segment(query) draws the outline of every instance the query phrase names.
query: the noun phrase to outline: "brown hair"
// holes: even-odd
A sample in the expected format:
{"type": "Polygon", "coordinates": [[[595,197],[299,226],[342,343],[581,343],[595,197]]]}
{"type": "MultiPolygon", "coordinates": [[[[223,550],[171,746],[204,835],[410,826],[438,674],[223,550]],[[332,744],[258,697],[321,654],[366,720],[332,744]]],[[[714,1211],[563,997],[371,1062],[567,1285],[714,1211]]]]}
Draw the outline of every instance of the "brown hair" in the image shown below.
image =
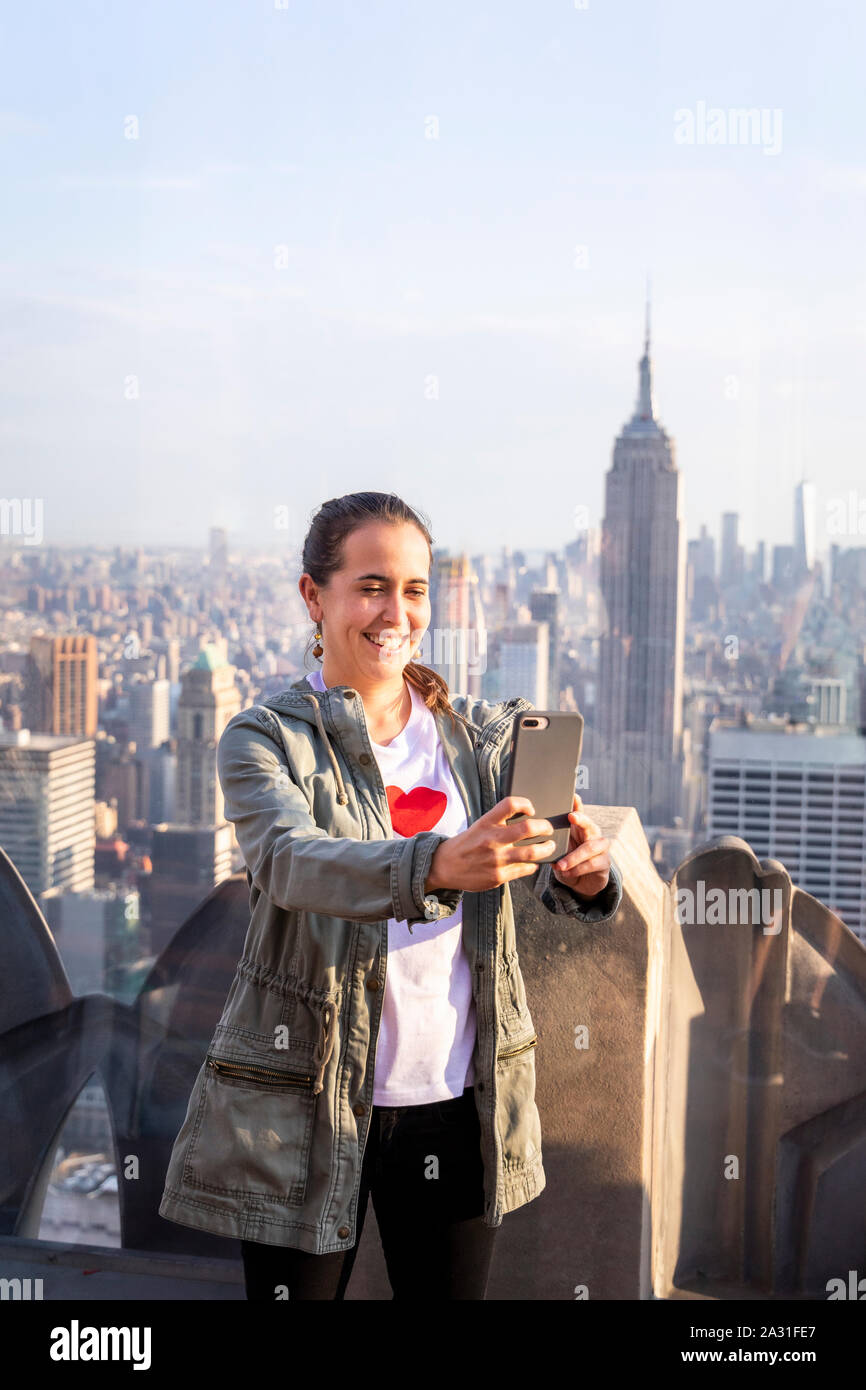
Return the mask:
{"type": "MultiPolygon", "coordinates": [[[[303,571],[310,574],[316,584],[324,587],[343,563],[343,544],[347,536],[359,526],[375,520],[392,524],[409,523],[415,525],[426,539],[432,566],[432,535],[422,516],[395,494],[370,491],[364,491],[331,499],[323,504],[314,516],[305,540],[302,553],[303,571]]],[[[449,713],[453,725],[455,713],[451,706],[448,685],[442,676],[432,669],[411,659],[404,667],[404,676],[407,682],[418,690],[429,710],[449,713]]]]}

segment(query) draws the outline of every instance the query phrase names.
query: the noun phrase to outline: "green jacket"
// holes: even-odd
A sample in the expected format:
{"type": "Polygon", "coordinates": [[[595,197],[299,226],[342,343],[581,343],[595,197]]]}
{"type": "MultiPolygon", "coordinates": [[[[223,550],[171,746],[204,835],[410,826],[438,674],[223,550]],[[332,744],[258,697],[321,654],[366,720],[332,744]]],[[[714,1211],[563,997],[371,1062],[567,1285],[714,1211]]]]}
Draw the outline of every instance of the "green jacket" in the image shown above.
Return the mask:
{"type": "MultiPolygon", "coordinates": [[[[487,1226],[499,1226],[505,1214],[532,1200],[545,1186],[535,1086],[536,1035],[520,971],[509,885],[478,892],[423,892],[433,852],[445,837],[431,830],[406,838],[392,836],[387,799],[358,692],[342,684],[317,693],[304,678],[277,695],[232,717],[219,741],[217,759],[227,818],[234,825],[248,871],[251,918],[240,961],[173,1147],[158,1212],[169,1220],[217,1234],[324,1253],[348,1249],[355,1243],[361,1168],[370,1123],[374,1063],[387,969],[387,921],[393,917],[416,929],[463,906],[463,938],[472,976],[477,1022],[474,1093],[480,1122],[487,1226]]],[[[436,714],[440,738],[471,824],[504,796],[513,719],[533,705],[522,697],[495,703],[456,694],[451,701],[455,716],[436,714]]],[[[550,911],[581,921],[606,920],[618,910],[622,895],[621,874],[612,863],[610,883],[596,899],[582,901],[554,879],[547,863],[532,878],[533,892],[550,911]]]]}

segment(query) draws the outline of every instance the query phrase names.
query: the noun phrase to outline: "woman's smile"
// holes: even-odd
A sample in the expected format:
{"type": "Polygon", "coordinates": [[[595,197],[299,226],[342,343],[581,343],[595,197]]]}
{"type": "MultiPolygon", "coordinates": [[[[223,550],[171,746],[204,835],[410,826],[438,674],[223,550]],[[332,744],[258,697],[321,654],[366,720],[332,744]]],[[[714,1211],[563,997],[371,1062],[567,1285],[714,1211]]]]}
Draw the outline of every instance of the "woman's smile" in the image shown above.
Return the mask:
{"type": "Polygon", "coordinates": [[[364,632],[362,636],[379,651],[395,652],[400,650],[408,639],[409,634],[398,635],[392,629],[385,629],[378,633],[364,632]]]}

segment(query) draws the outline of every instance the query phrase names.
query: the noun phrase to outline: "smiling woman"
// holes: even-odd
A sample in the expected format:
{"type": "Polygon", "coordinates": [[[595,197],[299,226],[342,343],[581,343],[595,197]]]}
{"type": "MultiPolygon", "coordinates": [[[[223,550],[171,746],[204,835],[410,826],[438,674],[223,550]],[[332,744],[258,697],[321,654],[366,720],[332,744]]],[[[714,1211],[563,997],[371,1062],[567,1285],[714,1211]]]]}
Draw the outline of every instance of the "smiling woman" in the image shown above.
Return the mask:
{"type": "Polygon", "coordinates": [[[314,517],[304,548],[299,590],[315,623],[322,668],[229,722],[219,743],[218,766],[227,819],[234,823],[248,870],[252,917],[237,974],[175,1143],[160,1211],[167,1218],[241,1238],[248,1299],[343,1299],[371,1196],[394,1298],[484,1299],[495,1234],[505,1214],[532,1200],[545,1186],[535,1085],[536,1031],[522,981],[508,883],[535,874],[535,892],[548,911],[583,921],[605,920],[618,909],[622,886],[596,826],[574,824],[576,864],[560,879],[549,862],[552,827],[525,798],[502,795],[513,719],[531,704],[519,696],[495,704],[449,690],[441,676],[415,659],[431,616],[432,537],[420,516],[393,494],[361,493],[328,501],[314,517]]]}

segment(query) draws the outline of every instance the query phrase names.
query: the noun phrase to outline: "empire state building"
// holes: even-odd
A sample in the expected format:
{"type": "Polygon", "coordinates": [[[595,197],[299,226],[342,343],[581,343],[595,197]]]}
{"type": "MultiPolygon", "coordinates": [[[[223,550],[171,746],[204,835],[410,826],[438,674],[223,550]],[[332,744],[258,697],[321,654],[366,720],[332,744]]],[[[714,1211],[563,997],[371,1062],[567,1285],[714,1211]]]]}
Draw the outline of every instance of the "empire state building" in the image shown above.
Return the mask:
{"type": "Polygon", "coordinates": [[[644,352],[639,364],[639,388],[635,411],[615,442],[612,465],[607,474],[600,569],[601,592],[606,611],[606,628],[601,638],[597,709],[598,755],[596,766],[600,786],[593,788],[593,800],[636,807],[644,825],[670,826],[682,810],[684,768],[682,721],[685,576],[685,549],[681,477],[676,467],[674,443],[656,418],[653,398],[648,304],[644,352]]]}

